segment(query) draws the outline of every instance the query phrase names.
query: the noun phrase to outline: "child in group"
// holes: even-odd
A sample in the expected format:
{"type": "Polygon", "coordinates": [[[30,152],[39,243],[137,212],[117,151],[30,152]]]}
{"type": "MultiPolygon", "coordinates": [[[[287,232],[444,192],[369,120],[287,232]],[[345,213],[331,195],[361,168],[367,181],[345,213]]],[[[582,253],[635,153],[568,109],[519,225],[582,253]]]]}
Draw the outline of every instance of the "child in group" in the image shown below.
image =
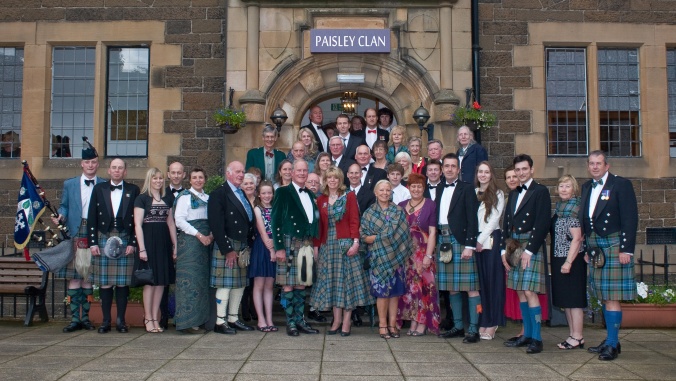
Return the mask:
{"type": "Polygon", "coordinates": [[[397,163],[394,163],[387,166],[388,180],[390,181],[392,188],[392,201],[397,205],[403,201],[411,199],[411,195],[409,191],[405,186],[401,184],[402,176],[403,178],[404,169],[402,165],[397,163]]]}

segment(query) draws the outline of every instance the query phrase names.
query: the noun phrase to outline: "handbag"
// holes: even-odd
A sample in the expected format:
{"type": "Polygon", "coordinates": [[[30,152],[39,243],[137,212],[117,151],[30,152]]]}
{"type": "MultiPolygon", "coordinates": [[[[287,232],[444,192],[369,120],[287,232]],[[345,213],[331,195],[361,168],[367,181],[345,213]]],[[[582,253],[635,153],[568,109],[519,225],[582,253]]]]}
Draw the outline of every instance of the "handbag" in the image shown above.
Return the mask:
{"type": "Polygon", "coordinates": [[[149,266],[148,262],[146,261],[139,260],[139,264],[133,273],[133,281],[134,287],[149,285],[151,286],[155,285],[153,271],[149,266]]]}
{"type": "Polygon", "coordinates": [[[237,259],[238,265],[241,269],[244,269],[248,267],[250,263],[250,253],[251,251],[249,247],[247,247],[239,251],[237,259]]]}
{"type": "Polygon", "coordinates": [[[602,248],[598,247],[589,247],[586,253],[588,256],[590,264],[595,268],[603,268],[605,264],[606,260],[605,253],[602,248]]]}

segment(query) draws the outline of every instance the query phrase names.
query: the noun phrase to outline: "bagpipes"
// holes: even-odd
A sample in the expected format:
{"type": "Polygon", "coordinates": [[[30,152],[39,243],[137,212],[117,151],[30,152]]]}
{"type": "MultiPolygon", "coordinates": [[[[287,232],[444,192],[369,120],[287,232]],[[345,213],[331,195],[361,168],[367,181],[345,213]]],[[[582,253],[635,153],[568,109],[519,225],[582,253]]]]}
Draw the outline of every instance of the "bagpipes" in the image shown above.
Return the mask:
{"type": "MultiPolygon", "coordinates": [[[[44,234],[34,234],[32,227],[28,234],[33,241],[42,242],[48,248],[32,255],[32,257],[38,267],[45,271],[55,271],[67,265],[73,258],[74,252],[73,247],[73,243],[69,235],[67,226],[59,220],[56,232],[48,225],[38,215],[37,222],[44,232],[44,234]]],[[[45,192],[31,171],[27,162],[22,160],[24,175],[30,182],[29,186],[33,185],[44,207],[51,212],[51,216],[55,218],[59,217],[58,211],[54,209],[47,197],[45,192]]],[[[24,244],[24,257],[29,261],[31,256],[29,252],[28,246],[24,244]]],[[[22,183],[22,189],[19,196],[20,199],[25,187],[22,183]]],[[[36,200],[31,200],[34,206],[36,200]]]]}

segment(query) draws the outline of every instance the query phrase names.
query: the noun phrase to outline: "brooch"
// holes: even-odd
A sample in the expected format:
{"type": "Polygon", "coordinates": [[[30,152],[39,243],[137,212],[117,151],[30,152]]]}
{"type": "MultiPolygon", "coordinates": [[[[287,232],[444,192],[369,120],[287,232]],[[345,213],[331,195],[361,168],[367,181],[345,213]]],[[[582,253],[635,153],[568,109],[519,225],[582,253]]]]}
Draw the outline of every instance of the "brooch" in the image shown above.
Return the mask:
{"type": "Polygon", "coordinates": [[[327,208],[327,204],[325,201],[322,205],[322,208],[327,208]]]}
{"type": "Polygon", "coordinates": [[[130,198],[130,194],[128,192],[126,195],[127,198],[130,198]]]}
{"type": "Polygon", "coordinates": [[[610,191],[608,190],[603,190],[601,194],[601,200],[606,201],[610,199],[610,191]]]}

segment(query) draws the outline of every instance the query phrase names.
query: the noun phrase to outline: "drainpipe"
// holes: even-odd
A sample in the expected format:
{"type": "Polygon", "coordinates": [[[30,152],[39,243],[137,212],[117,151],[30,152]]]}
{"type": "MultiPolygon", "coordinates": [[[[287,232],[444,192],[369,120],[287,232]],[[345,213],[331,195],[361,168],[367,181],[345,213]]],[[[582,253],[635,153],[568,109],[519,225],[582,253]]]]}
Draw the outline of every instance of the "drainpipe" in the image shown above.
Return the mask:
{"type": "MultiPolygon", "coordinates": [[[[228,6],[229,0],[223,0],[224,16],[223,20],[226,22],[221,24],[225,26],[222,31],[223,34],[222,39],[222,45],[224,65],[223,82],[223,91],[222,104],[225,105],[226,104],[227,82],[227,53],[227,48],[228,26],[227,22],[228,16],[228,6]]],[[[222,153],[223,151],[220,173],[224,173],[225,166],[227,162],[226,159],[226,134],[223,133],[222,153]]]]}
{"type": "MultiPolygon", "coordinates": [[[[471,0],[471,29],[472,51],[472,71],[475,100],[481,104],[480,91],[480,53],[481,49],[479,41],[479,5],[478,0],[471,0]]],[[[475,140],[479,143],[481,143],[481,134],[479,128],[475,133],[475,140]]]]}

